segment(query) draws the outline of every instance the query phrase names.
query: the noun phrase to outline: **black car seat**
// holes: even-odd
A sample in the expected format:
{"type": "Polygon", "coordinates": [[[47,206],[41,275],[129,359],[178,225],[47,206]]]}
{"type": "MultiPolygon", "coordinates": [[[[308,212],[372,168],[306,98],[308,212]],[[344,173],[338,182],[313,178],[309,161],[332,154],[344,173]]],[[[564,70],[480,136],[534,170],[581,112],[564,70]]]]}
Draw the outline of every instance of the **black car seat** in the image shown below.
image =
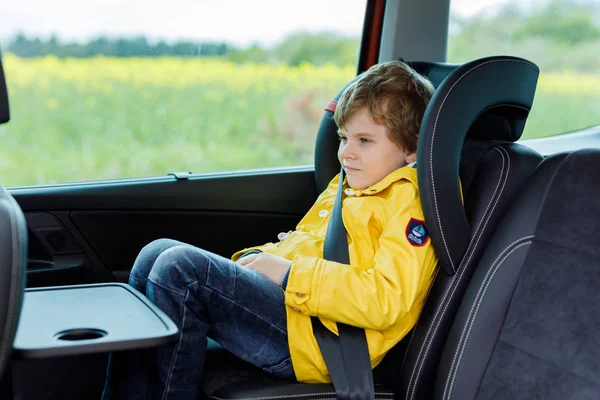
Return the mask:
{"type": "MultiPolygon", "coordinates": [[[[20,315],[25,287],[27,255],[27,229],[22,211],[12,196],[0,185],[0,398],[12,398],[12,378],[8,364],[12,352],[14,339],[20,315]]],[[[9,121],[9,108],[7,88],[0,56],[0,124],[4,123],[9,121]]]]}
{"type": "Polygon", "coordinates": [[[539,70],[535,64],[520,58],[496,55],[460,65],[443,83],[434,95],[424,117],[418,147],[418,159],[428,161],[420,164],[418,172],[420,192],[427,224],[440,262],[440,267],[418,321],[408,341],[399,370],[394,372],[396,398],[412,400],[432,398],[436,371],[451,323],[480,257],[494,229],[516,193],[522,189],[536,167],[542,161],[542,156],[530,148],[514,143],[522,134],[528,114],[533,102],[539,70]],[[460,173],[464,200],[463,206],[457,178],[460,173]]]}
{"type": "Polygon", "coordinates": [[[600,243],[600,150],[585,149],[568,154],[558,154],[545,159],[499,226],[482,257],[461,304],[444,350],[435,386],[435,400],[505,399],[600,399],[600,243]]]}
{"type": "MultiPolygon", "coordinates": [[[[5,370],[13,348],[13,344],[19,320],[25,287],[27,255],[27,230],[24,215],[14,198],[0,185],[0,377],[5,370]]],[[[10,378],[0,386],[5,388],[10,386],[10,378]]],[[[0,397],[4,398],[6,393],[0,393],[0,397]]]]}
{"type": "MultiPolygon", "coordinates": [[[[265,373],[224,350],[220,345],[209,338],[207,356],[201,384],[204,393],[208,395],[213,394],[227,398],[239,398],[224,392],[227,385],[234,393],[243,393],[245,385],[249,385],[248,390],[255,390],[257,385],[269,385],[271,388],[269,393],[273,394],[271,385],[285,385],[289,383],[265,373]],[[215,392],[217,388],[222,388],[219,394],[215,392]]],[[[323,191],[334,176],[339,173],[339,163],[337,159],[337,152],[339,145],[337,138],[337,126],[333,119],[334,110],[338,100],[345,88],[359,78],[357,77],[340,90],[326,108],[318,129],[315,150],[315,175],[316,185],[319,193],[323,191]]],[[[458,64],[452,64],[433,62],[408,62],[414,69],[429,79],[436,88],[453,71],[457,68],[458,64]]],[[[314,393],[313,388],[297,387],[297,393],[314,393]]],[[[331,397],[331,386],[327,385],[326,392],[331,397]]],[[[287,389],[279,394],[285,394],[287,389]]]]}
{"type": "MultiPolygon", "coordinates": [[[[435,151],[420,151],[418,158],[419,172],[430,170],[422,166],[432,164],[447,171],[440,180],[436,179],[437,197],[433,196],[426,188],[421,200],[445,213],[457,213],[467,225],[460,230],[449,232],[444,218],[442,226],[431,224],[430,229],[434,245],[438,246],[445,240],[443,235],[463,235],[462,240],[452,244],[453,262],[458,273],[451,269],[450,258],[441,257],[441,267],[414,333],[394,348],[376,369],[376,398],[404,398],[410,382],[413,398],[423,399],[432,392],[424,387],[428,382],[433,383],[441,350],[456,308],[472,272],[472,268],[496,222],[514,193],[519,190],[541,160],[541,156],[528,148],[512,143],[519,138],[532,103],[537,81],[538,69],[534,64],[511,57],[498,57],[494,59],[485,59],[459,66],[435,63],[411,63],[416,70],[432,77],[433,86],[439,86],[426,112],[421,132],[420,147],[435,144],[435,151]],[[463,209],[458,186],[459,161],[465,204],[463,209]],[[426,346],[435,351],[422,353],[421,346],[426,346]],[[434,312],[441,307],[446,307],[444,314],[434,312]],[[468,136],[461,159],[464,137],[468,136]],[[431,141],[424,141],[425,136],[433,136],[431,141]],[[506,85],[507,76],[511,79],[511,86],[506,85]],[[445,155],[446,151],[455,151],[451,156],[445,155]],[[461,263],[463,253],[468,261],[461,263]],[[450,290],[451,296],[442,296],[450,290]]],[[[225,399],[286,397],[305,398],[336,398],[332,386],[323,384],[316,385],[294,384],[259,374],[246,373],[209,365],[211,357],[223,362],[223,353],[209,351],[205,371],[213,377],[204,381],[203,388],[215,398],[225,399]],[[227,378],[239,382],[224,384],[227,378]],[[214,388],[222,384],[220,388],[213,392],[214,388]],[[224,380],[222,373],[229,375],[224,380]]],[[[325,114],[320,125],[315,154],[315,175],[319,190],[323,190],[340,168],[336,155],[338,144],[332,106],[325,114]]],[[[426,213],[426,219],[435,217],[426,213]]],[[[251,370],[242,366],[241,371],[251,370]]]]}

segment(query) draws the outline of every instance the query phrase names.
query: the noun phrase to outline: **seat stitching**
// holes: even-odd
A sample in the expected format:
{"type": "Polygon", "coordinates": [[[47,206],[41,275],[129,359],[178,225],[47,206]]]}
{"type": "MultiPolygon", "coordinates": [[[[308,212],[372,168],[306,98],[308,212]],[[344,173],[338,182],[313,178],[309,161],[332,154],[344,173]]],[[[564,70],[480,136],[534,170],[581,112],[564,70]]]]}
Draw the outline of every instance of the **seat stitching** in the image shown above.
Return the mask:
{"type": "Polygon", "coordinates": [[[484,284],[480,287],[476,296],[475,301],[469,313],[466,324],[462,331],[458,346],[460,352],[455,353],[448,378],[453,377],[447,380],[442,398],[447,400],[451,397],[456,376],[462,359],[463,353],[469,339],[472,327],[477,316],[481,304],[489,286],[499,268],[510,255],[518,249],[524,246],[531,244],[533,235],[519,239],[504,249],[494,262],[484,278],[484,284]],[[519,244],[513,248],[506,254],[507,250],[518,242],[525,240],[529,240],[519,244]],[[502,257],[502,260],[498,260],[502,257]]]}
{"type": "MultiPolygon", "coordinates": [[[[424,304],[426,304],[427,300],[428,299],[433,287],[439,273],[440,268],[438,267],[436,270],[436,272],[423,303],[423,307],[421,309],[417,319],[415,323],[415,328],[417,326],[424,309],[424,304]]],[[[415,334],[416,329],[413,329],[411,336],[411,337],[407,346],[407,349],[404,356],[403,361],[401,365],[400,372],[403,370],[408,353],[408,349],[409,349],[413,338],[415,334]]]]}
{"type": "MultiPolygon", "coordinates": [[[[486,275],[485,279],[484,277],[484,283],[489,273],[493,268],[496,263],[508,250],[519,242],[525,240],[531,239],[535,236],[531,235],[531,236],[523,237],[514,241],[510,244],[504,249],[503,250],[494,261],[492,264],[492,266],[486,275]]],[[[472,309],[467,319],[467,324],[472,314],[472,313],[472,309]]],[[[451,374],[454,363],[454,359],[452,366],[451,364],[450,372],[451,374]]],[[[481,291],[481,289],[478,292],[478,296],[481,291]]],[[[462,336],[461,334],[461,340],[462,338],[463,334],[462,336]]],[[[456,359],[456,356],[453,358],[456,359]]],[[[459,339],[459,343],[460,345],[460,341],[459,339]]]]}
{"type": "MultiPolygon", "coordinates": [[[[435,209],[438,222],[440,226],[440,230],[443,242],[451,264],[454,273],[456,272],[446,243],[437,203],[437,197],[435,189],[435,183],[433,175],[433,149],[435,133],[437,128],[437,122],[445,101],[455,86],[468,74],[474,70],[486,64],[498,62],[511,62],[527,64],[526,62],[513,60],[491,60],[476,66],[466,72],[455,82],[446,95],[438,111],[434,125],[430,150],[430,178],[432,185],[435,209]]],[[[429,329],[422,345],[416,363],[419,367],[418,376],[420,373],[424,360],[421,356],[424,346],[430,335],[432,325],[429,329]]],[[[460,279],[455,279],[446,291],[442,300],[443,305],[450,288],[453,287],[453,293],[460,279]]],[[[407,390],[407,395],[411,390],[415,369],[413,369],[407,390]]],[[[410,398],[413,399],[416,388],[416,379],[410,398]]],[[[441,305],[437,310],[433,320],[435,321],[439,312],[441,305]]],[[[431,343],[428,343],[425,353],[426,354],[429,350],[431,343]]],[[[438,319],[436,326],[436,331],[440,322],[438,319]]],[[[447,303],[444,307],[444,311],[447,309],[447,303]]],[[[460,276],[461,276],[465,269],[463,269],[460,276]]]]}
{"type": "MultiPolygon", "coordinates": [[[[463,274],[464,270],[465,269],[461,270],[459,278],[453,281],[451,287],[452,285],[452,294],[460,281],[460,278],[463,274]]],[[[426,355],[430,348],[433,341],[431,339],[427,344],[424,355],[426,355]]],[[[436,332],[441,322],[441,318],[434,323],[436,332]]],[[[424,356],[419,368],[417,375],[420,375],[424,361],[424,356]]],[[[412,391],[411,400],[413,399],[416,388],[416,379],[415,384],[412,391]]],[[[449,303],[445,303],[443,313],[441,314],[445,313],[449,303]]],[[[426,336],[425,340],[423,344],[424,346],[429,336],[426,336]]],[[[517,242],[513,242],[509,247],[516,243],[517,242]]],[[[451,289],[449,285],[448,291],[451,289]]],[[[446,297],[445,295],[443,301],[444,301],[446,297]]],[[[433,317],[436,318],[437,314],[433,317]]]]}
{"type": "Polygon", "coordinates": [[[435,208],[437,220],[440,227],[440,231],[443,243],[451,265],[453,272],[456,272],[456,270],[447,245],[443,231],[442,223],[439,214],[438,204],[435,187],[435,182],[433,174],[433,149],[435,141],[435,136],[438,120],[446,100],[454,88],[463,78],[476,69],[481,67],[487,64],[499,62],[510,62],[527,64],[526,62],[514,60],[491,60],[475,66],[466,72],[454,83],[445,96],[438,110],[434,124],[430,149],[430,182],[431,180],[435,208]]]}
{"type": "MultiPolygon", "coordinates": [[[[407,390],[407,398],[413,399],[416,389],[416,385],[417,379],[415,378],[413,387],[413,377],[415,376],[415,372],[417,372],[417,376],[420,375],[424,361],[426,355],[431,345],[431,341],[428,342],[428,338],[429,338],[432,331],[431,330],[434,324],[431,324],[428,330],[424,340],[421,346],[417,359],[415,367],[413,369],[407,390]],[[423,354],[424,347],[427,342],[427,346],[423,354]],[[417,370],[417,365],[419,366],[418,371],[417,370]]],[[[438,315],[442,305],[446,304],[444,310],[446,309],[448,303],[444,303],[449,292],[452,287],[456,285],[456,275],[454,275],[450,278],[453,280],[444,293],[441,304],[437,309],[434,315],[434,323],[437,323],[436,330],[439,325],[440,320],[437,319],[437,315],[438,315]]]]}
{"type": "Polygon", "coordinates": [[[484,212],[484,218],[481,219],[475,229],[466,252],[470,257],[464,257],[459,267],[468,264],[471,258],[477,243],[492,213],[503,190],[509,173],[510,167],[510,155],[508,161],[508,170],[503,185],[500,195],[496,197],[504,171],[505,165],[505,160],[504,153],[498,149],[500,146],[493,148],[500,153],[502,160],[502,165],[499,177],[496,186],[492,195],[484,212]],[[496,201],[490,213],[488,212],[495,199],[496,201]],[[476,236],[478,238],[476,242],[475,240],[476,236]],[[475,246],[472,245],[475,243],[475,246]]]}
{"type": "MultiPolygon", "coordinates": [[[[466,264],[462,262],[459,266],[460,270],[459,274],[445,292],[440,305],[434,315],[434,323],[429,327],[423,343],[420,350],[415,367],[411,376],[407,390],[407,394],[411,391],[411,387],[413,380],[415,370],[417,365],[419,365],[417,376],[420,375],[426,354],[427,354],[431,345],[431,341],[430,338],[433,337],[432,332],[437,331],[442,318],[438,319],[438,315],[441,315],[446,311],[448,304],[446,300],[451,288],[450,298],[453,296],[457,286],[465,272],[465,268],[460,268],[466,264]],[[425,343],[428,343],[425,351],[421,358],[425,343]],[[444,307],[442,314],[439,312],[442,306],[444,307]],[[435,326],[435,331],[430,330],[435,326]]],[[[506,150],[502,148],[508,157],[508,168],[503,185],[490,213],[486,215],[485,219],[486,221],[483,227],[479,232],[477,243],[482,235],[484,229],[488,221],[496,206],[498,201],[502,194],[509,175],[510,167],[510,155],[506,150]]],[[[502,159],[502,166],[495,191],[491,198],[485,211],[487,212],[496,192],[502,178],[504,170],[504,155],[498,148],[501,146],[497,146],[495,149],[500,152],[502,159]]],[[[414,396],[416,388],[416,378],[415,381],[411,396],[411,400],[414,396]]],[[[477,234],[477,230],[481,225],[481,221],[476,230],[475,234],[477,234]]],[[[470,256],[474,253],[474,249],[470,256]]],[[[407,348],[407,354],[408,352],[408,346],[407,348]]],[[[471,239],[471,244],[473,240],[471,239]]]]}
{"type": "MultiPolygon", "coordinates": [[[[446,390],[448,390],[448,399],[450,398],[453,390],[454,381],[462,359],[463,353],[469,339],[472,327],[477,316],[481,304],[489,286],[499,268],[512,253],[521,247],[531,244],[533,241],[528,241],[520,244],[512,249],[509,253],[504,256],[502,260],[488,271],[484,279],[485,285],[479,288],[475,301],[470,311],[467,321],[468,321],[462,332],[458,347],[460,348],[460,354],[455,353],[449,376],[453,376],[451,382],[447,380],[445,387],[443,398],[446,398],[446,390]],[[468,330],[466,329],[468,325],[468,330]],[[448,388],[450,382],[450,387],[448,388]]],[[[497,257],[493,265],[498,261],[497,257]]]]}
{"type": "Polygon", "coordinates": [[[502,169],[498,181],[496,188],[488,206],[484,214],[485,218],[480,221],[479,227],[484,220],[485,222],[479,232],[476,231],[477,239],[475,243],[467,261],[462,263],[459,267],[461,266],[468,265],[482,236],[486,226],[494,212],[495,209],[502,195],[507,182],[510,171],[510,153],[503,148],[499,146],[493,149],[499,151],[502,156],[502,169]],[[504,178],[500,192],[497,197],[496,194],[497,190],[504,171],[504,155],[502,151],[506,154],[507,160],[507,169],[506,174],[504,178]],[[489,213],[487,213],[492,200],[495,200],[491,210],[489,213]]]}
{"type": "MultiPolygon", "coordinates": [[[[502,166],[500,172],[494,192],[490,198],[483,215],[486,216],[491,205],[494,199],[497,192],[504,169],[505,165],[504,156],[502,152],[501,155],[502,166]]],[[[482,218],[479,222],[473,232],[475,233],[471,236],[470,241],[465,254],[469,254],[470,251],[474,242],[474,240],[485,219],[486,218],[482,218]]],[[[459,270],[463,264],[466,264],[465,257],[464,256],[459,266],[459,270]]],[[[493,150],[497,150],[496,146],[493,150]]]]}

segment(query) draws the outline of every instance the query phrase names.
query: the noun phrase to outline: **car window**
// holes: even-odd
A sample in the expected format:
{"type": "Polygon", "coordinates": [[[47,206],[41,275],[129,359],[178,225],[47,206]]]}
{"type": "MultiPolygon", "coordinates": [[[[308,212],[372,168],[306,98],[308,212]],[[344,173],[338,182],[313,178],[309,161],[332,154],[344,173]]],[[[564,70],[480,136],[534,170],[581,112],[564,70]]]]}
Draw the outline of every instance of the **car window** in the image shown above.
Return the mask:
{"type": "Polygon", "coordinates": [[[600,3],[596,0],[494,0],[486,2],[476,2],[468,0],[452,0],[448,52],[448,62],[460,63],[484,56],[503,54],[519,56],[535,62],[541,70],[534,102],[523,136],[528,139],[550,136],[600,125],[600,3]]]}
{"type": "Polygon", "coordinates": [[[0,174],[4,185],[15,186],[165,175],[174,171],[209,172],[313,164],[314,143],[319,122],[328,101],[355,75],[366,4],[366,0],[307,0],[300,2],[225,0],[214,2],[191,0],[157,1],[56,0],[50,3],[40,0],[0,3],[0,39],[11,107],[11,122],[0,127],[0,174]]]}

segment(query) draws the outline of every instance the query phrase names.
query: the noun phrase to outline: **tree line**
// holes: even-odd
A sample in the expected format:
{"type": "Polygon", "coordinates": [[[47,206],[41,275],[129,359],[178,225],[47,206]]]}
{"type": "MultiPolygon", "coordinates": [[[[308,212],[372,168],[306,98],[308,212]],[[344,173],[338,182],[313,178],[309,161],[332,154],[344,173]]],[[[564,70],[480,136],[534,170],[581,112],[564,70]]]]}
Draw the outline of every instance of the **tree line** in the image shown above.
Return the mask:
{"type": "MultiPolygon", "coordinates": [[[[359,38],[346,36],[332,32],[311,33],[307,32],[298,32],[289,35],[272,47],[255,44],[248,47],[240,47],[224,42],[181,40],[173,42],[160,41],[153,42],[142,36],[126,38],[99,36],[85,43],[62,41],[55,36],[45,39],[29,37],[22,33],[14,36],[3,49],[21,57],[35,57],[47,55],[82,58],[95,56],[126,57],[145,57],[166,56],[189,57],[221,57],[236,62],[283,63],[294,66],[303,62],[319,65],[330,62],[339,65],[355,65],[359,49],[359,38]]],[[[553,48],[555,53],[568,52],[574,57],[582,59],[581,63],[589,63],[589,50],[600,45],[600,5],[591,2],[583,3],[573,0],[552,0],[543,7],[527,11],[522,10],[515,2],[507,4],[492,15],[483,13],[464,19],[451,16],[451,34],[448,59],[462,60],[471,58],[489,50],[512,53],[527,50],[536,51],[542,42],[553,48]]],[[[555,61],[549,60],[548,65],[555,61]]]]}
{"type": "Polygon", "coordinates": [[[130,38],[115,38],[100,36],[85,43],[64,42],[55,36],[45,40],[20,33],[10,40],[4,50],[21,57],[37,57],[47,55],[81,58],[97,56],[122,57],[147,57],[166,56],[189,57],[224,57],[236,62],[281,62],[291,65],[298,65],[303,62],[318,64],[332,62],[341,65],[356,63],[359,39],[328,32],[316,33],[299,32],[290,35],[273,48],[267,48],[257,44],[243,48],[224,42],[214,42],[181,40],[170,43],[165,41],[152,42],[142,36],[130,38]]]}

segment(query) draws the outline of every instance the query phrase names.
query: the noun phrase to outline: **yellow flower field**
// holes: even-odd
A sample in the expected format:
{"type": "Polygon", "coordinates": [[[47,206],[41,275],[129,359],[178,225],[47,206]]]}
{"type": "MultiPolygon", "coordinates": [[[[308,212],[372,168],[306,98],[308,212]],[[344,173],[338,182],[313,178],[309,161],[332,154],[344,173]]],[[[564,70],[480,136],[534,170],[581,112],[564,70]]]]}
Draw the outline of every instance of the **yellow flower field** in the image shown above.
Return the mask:
{"type": "MultiPolygon", "coordinates": [[[[0,181],[10,186],[163,175],[175,171],[205,172],[289,165],[312,164],[314,139],[324,106],[355,74],[355,67],[301,65],[297,67],[282,65],[236,64],[219,59],[195,58],[113,58],[61,59],[51,56],[33,59],[22,59],[6,53],[3,60],[8,84],[11,109],[11,122],[0,127],[0,181]]],[[[541,75],[534,107],[526,128],[526,137],[540,137],[599,124],[600,76],[566,72],[541,75]]]]}

